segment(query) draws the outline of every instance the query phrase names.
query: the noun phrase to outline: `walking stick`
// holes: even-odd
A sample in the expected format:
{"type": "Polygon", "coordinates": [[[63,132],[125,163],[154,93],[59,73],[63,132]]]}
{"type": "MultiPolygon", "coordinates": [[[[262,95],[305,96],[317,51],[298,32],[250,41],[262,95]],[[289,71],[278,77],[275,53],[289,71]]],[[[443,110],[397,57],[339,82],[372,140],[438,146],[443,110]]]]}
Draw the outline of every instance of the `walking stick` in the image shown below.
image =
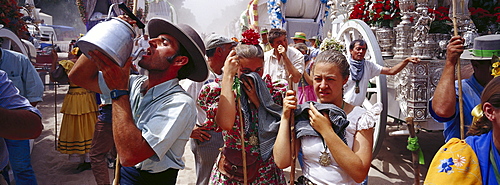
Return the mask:
{"type": "Polygon", "coordinates": [[[115,161],[116,159],[115,170],[113,184],[114,185],[119,185],[120,177],[120,170],[121,166],[120,161],[118,153],[116,157],[115,161]]]}
{"type": "MultiPolygon", "coordinates": [[[[465,138],[464,133],[464,121],[463,102],[462,84],[461,79],[461,68],[460,61],[458,61],[456,65],[457,73],[458,88],[459,102],[459,106],[460,126],[460,135],[462,140],[465,138]]],[[[458,36],[457,16],[456,15],[457,9],[456,0],[452,0],[453,12],[453,16],[454,36],[458,36]]],[[[463,0],[461,0],[461,7],[463,11],[463,0]]]]}
{"type": "MultiPolygon", "coordinates": [[[[420,177],[419,160],[419,150],[412,150],[412,164],[414,168],[414,176],[415,174],[414,183],[415,185],[419,185],[420,181],[420,177]]],[[[415,130],[414,128],[413,117],[407,117],[406,120],[409,132],[411,138],[416,138],[415,130]]]]}
{"type": "MultiPolygon", "coordinates": [[[[294,116],[293,112],[291,112],[289,120],[290,120],[290,124],[291,142],[290,140],[291,146],[291,150],[292,156],[290,176],[290,185],[294,185],[295,181],[295,176],[296,158],[296,150],[295,145],[296,147],[295,140],[295,127],[294,116]]],[[[288,83],[289,87],[290,90],[294,90],[293,85],[294,85],[291,74],[288,79],[288,83]]]]}
{"type": "Polygon", "coordinates": [[[242,149],[243,165],[243,171],[244,185],[248,185],[247,169],[246,152],[245,148],[244,125],[245,124],[244,122],[243,115],[241,109],[241,101],[238,95],[237,97],[237,102],[238,112],[240,116],[239,118],[240,122],[240,135],[241,141],[240,139],[242,149]]]}
{"type": "Polygon", "coordinates": [[[57,127],[58,123],[57,110],[57,84],[53,83],[54,85],[54,107],[55,123],[55,150],[57,151],[58,132],[57,129],[58,131],[57,127]]]}

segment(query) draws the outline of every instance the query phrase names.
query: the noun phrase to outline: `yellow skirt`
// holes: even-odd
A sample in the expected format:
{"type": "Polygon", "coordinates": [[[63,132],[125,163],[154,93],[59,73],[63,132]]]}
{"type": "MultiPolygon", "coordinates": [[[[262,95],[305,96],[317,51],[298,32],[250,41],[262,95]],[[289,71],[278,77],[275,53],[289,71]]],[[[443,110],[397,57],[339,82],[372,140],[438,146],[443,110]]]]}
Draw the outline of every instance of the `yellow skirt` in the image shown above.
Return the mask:
{"type": "Polygon", "coordinates": [[[64,99],[61,111],[63,113],[63,117],[58,143],[58,151],[65,154],[84,154],[90,151],[95,125],[97,121],[98,109],[94,92],[81,88],[70,88],[64,99]]]}

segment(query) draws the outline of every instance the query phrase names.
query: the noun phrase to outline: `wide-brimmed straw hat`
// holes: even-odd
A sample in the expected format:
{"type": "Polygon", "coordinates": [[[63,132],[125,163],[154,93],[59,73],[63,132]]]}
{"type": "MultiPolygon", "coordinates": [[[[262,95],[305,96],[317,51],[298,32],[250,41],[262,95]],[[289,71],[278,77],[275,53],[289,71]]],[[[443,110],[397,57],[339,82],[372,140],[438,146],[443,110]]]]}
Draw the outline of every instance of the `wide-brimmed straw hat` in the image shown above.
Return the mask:
{"type": "Polygon", "coordinates": [[[474,42],[473,49],[468,50],[464,50],[464,51],[460,57],[460,59],[467,60],[491,60],[493,55],[500,55],[500,34],[496,34],[492,35],[487,35],[478,37],[474,39],[474,42]]]}
{"type": "Polygon", "coordinates": [[[303,32],[295,32],[295,36],[291,37],[291,39],[297,39],[304,40],[306,41],[307,39],[306,34],[303,32]]]}
{"type": "Polygon", "coordinates": [[[203,41],[198,34],[194,29],[187,25],[183,24],[174,25],[169,21],[165,19],[161,18],[152,18],[148,23],[147,27],[150,38],[155,38],[162,34],[166,34],[170,35],[176,39],[187,50],[190,61],[194,63],[194,68],[191,73],[186,77],[194,81],[200,82],[205,80],[208,76],[208,71],[204,55],[205,55],[205,47],[203,41]]]}

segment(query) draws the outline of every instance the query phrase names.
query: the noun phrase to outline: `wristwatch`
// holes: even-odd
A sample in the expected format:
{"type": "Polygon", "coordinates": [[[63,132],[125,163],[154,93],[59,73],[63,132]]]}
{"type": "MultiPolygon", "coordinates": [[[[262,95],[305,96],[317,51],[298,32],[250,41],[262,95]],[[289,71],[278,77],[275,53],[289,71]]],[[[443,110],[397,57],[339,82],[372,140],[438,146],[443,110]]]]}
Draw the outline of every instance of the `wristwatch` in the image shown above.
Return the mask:
{"type": "Polygon", "coordinates": [[[114,89],[116,90],[112,90],[110,94],[112,99],[118,99],[120,96],[125,95],[129,95],[129,91],[127,90],[120,90],[114,89]]]}

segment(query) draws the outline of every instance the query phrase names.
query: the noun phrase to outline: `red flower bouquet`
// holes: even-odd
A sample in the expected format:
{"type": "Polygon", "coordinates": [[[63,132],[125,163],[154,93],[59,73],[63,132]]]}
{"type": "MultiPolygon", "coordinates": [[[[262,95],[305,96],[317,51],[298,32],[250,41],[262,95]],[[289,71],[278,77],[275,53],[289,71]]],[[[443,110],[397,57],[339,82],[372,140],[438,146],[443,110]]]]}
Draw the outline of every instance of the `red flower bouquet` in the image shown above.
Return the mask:
{"type": "Polygon", "coordinates": [[[370,13],[369,8],[371,4],[371,1],[366,2],[365,0],[361,0],[357,3],[359,4],[354,5],[353,11],[351,13],[349,17],[351,19],[358,19],[362,20],[367,23],[369,23],[370,19],[370,13]]]}
{"type": "Polygon", "coordinates": [[[377,0],[374,2],[364,0],[360,0],[354,7],[354,9],[350,16],[351,19],[360,19],[373,26],[382,27],[394,27],[401,19],[400,11],[399,6],[399,0],[377,0]]]}
{"type": "Polygon", "coordinates": [[[430,28],[429,33],[443,33],[447,34],[451,32],[452,31],[451,20],[448,16],[449,14],[449,8],[447,7],[441,6],[436,9],[433,9],[429,8],[428,10],[429,14],[435,15],[434,16],[434,20],[431,24],[430,28]]]}
{"type": "Polygon", "coordinates": [[[470,6],[469,10],[470,16],[475,25],[478,30],[478,33],[483,34],[493,34],[497,31],[498,31],[500,20],[500,7],[495,7],[491,10],[484,9],[480,7],[475,8],[470,6]]]}
{"type": "Polygon", "coordinates": [[[244,44],[251,45],[258,45],[259,43],[260,34],[256,32],[256,31],[252,29],[249,29],[242,33],[243,39],[240,41],[244,44]]]}
{"type": "Polygon", "coordinates": [[[23,14],[19,12],[19,9],[21,9],[21,7],[17,6],[17,1],[15,0],[0,0],[0,24],[1,24],[6,28],[10,30],[16,34],[20,38],[28,31],[26,26],[25,21],[22,20],[23,14]]]}

